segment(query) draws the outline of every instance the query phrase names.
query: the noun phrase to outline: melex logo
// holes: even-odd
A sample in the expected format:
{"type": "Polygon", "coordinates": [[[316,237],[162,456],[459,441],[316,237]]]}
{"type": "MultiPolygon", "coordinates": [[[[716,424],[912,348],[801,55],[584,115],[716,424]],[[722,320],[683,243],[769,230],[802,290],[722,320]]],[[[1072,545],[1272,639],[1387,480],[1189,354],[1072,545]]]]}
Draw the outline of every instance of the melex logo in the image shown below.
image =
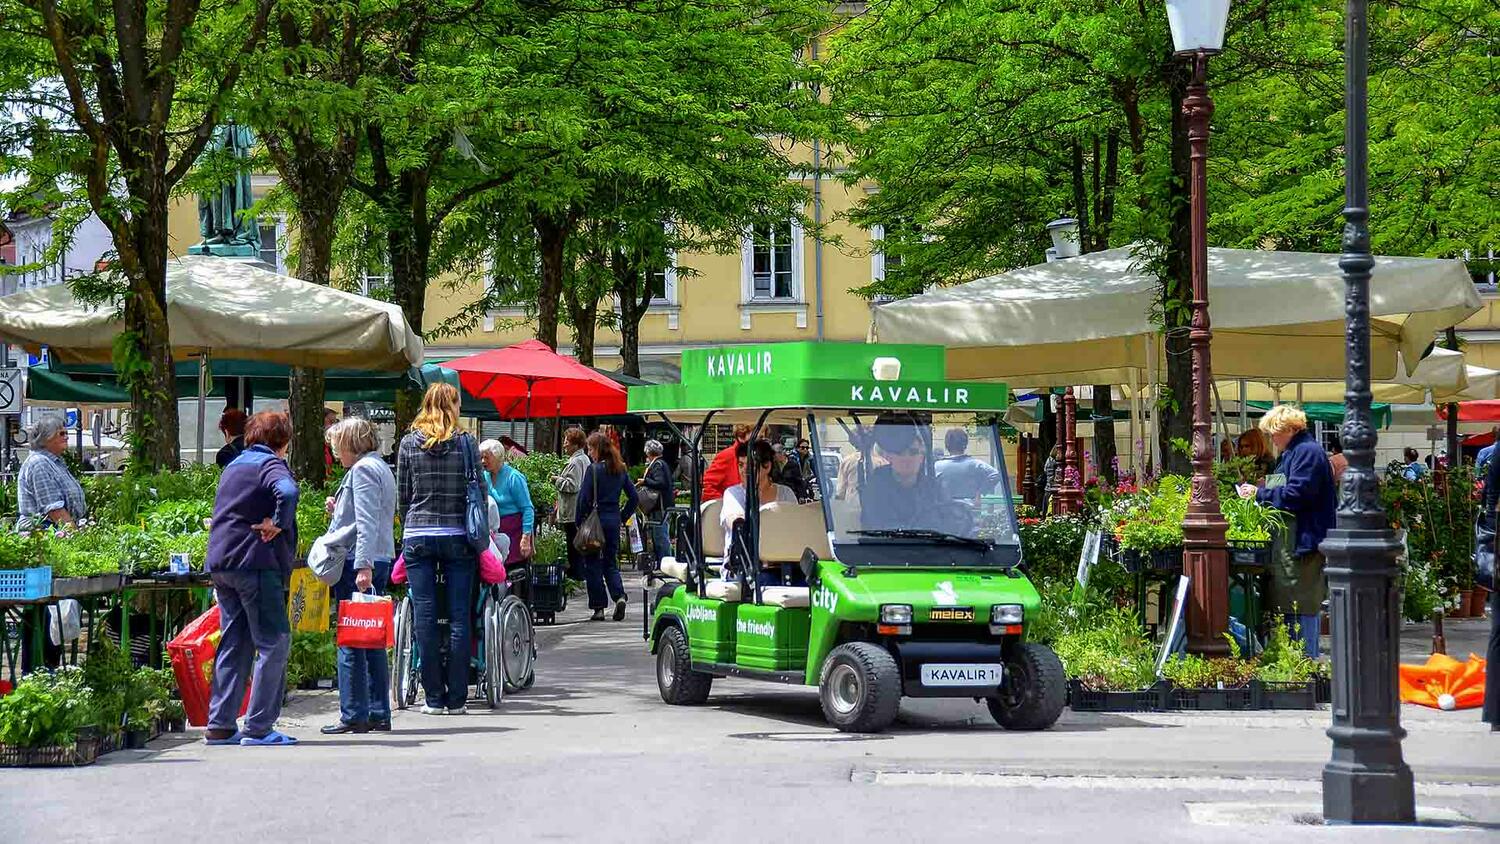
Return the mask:
{"type": "Polygon", "coordinates": [[[706,359],[707,377],[712,378],[722,378],[747,375],[771,375],[773,359],[770,351],[735,352],[708,355],[706,359]]]}
{"type": "Polygon", "coordinates": [[[935,608],[930,611],[929,618],[933,621],[969,622],[975,621],[975,610],[971,607],[953,607],[951,608],[935,608]]]}
{"type": "Polygon", "coordinates": [[[838,594],[832,592],[824,586],[820,586],[812,597],[812,605],[823,609],[831,613],[835,612],[839,598],[838,594]]]}
{"type": "Polygon", "coordinates": [[[757,635],[770,638],[774,635],[774,628],[772,624],[768,622],[759,622],[742,619],[736,621],[736,629],[738,633],[757,635]]]}
{"type": "Polygon", "coordinates": [[[920,389],[916,387],[904,387],[898,384],[881,384],[865,385],[855,384],[850,386],[850,398],[852,402],[869,403],[883,402],[892,404],[965,405],[969,404],[969,390],[965,388],[944,387],[940,388],[928,387],[920,389]]]}
{"type": "Polygon", "coordinates": [[[688,621],[693,622],[712,622],[717,620],[717,616],[716,612],[708,607],[693,605],[688,608],[687,617],[688,621]]]}

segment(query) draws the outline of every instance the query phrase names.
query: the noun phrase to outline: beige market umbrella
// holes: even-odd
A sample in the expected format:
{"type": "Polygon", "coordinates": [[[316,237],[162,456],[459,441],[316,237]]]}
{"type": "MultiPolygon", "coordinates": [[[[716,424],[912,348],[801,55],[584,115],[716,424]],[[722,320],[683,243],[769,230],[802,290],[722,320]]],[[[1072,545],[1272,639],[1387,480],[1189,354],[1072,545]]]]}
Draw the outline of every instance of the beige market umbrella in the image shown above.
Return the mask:
{"type": "MultiPolygon", "coordinates": [[[[1081,384],[1136,382],[1143,373],[1162,370],[1161,333],[1150,317],[1157,308],[1157,279],[1141,269],[1129,246],[1013,271],[877,306],[872,333],[878,341],[942,344],[947,347],[950,378],[1081,384]]],[[[1282,381],[1340,381],[1344,374],[1344,286],[1337,255],[1215,248],[1209,250],[1210,313],[1214,331],[1213,368],[1216,378],[1282,381]]],[[[1439,330],[1455,325],[1481,308],[1481,301],[1461,260],[1377,257],[1371,284],[1372,377],[1387,381],[1396,375],[1398,350],[1412,369],[1439,330]]]]}
{"type": "MultiPolygon", "coordinates": [[[[252,263],[211,256],[188,256],[171,260],[167,268],[167,311],[174,356],[182,358],[207,354],[224,359],[267,361],[296,366],[401,371],[422,362],[422,344],[398,306],[285,276],[252,263]]],[[[64,284],[19,293],[0,299],[0,337],[34,351],[45,345],[61,361],[69,363],[110,363],[113,340],[124,328],[114,306],[90,307],[78,301],[64,284]]]]}

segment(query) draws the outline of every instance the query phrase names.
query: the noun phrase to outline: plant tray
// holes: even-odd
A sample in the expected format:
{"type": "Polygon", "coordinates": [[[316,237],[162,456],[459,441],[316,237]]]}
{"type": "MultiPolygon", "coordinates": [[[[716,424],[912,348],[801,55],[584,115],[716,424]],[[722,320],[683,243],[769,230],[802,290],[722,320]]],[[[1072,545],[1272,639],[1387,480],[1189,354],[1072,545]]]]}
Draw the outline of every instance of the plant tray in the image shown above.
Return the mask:
{"type": "Polygon", "coordinates": [[[70,767],[88,765],[95,762],[99,754],[99,743],[97,739],[82,738],[68,745],[54,745],[38,747],[25,747],[6,745],[0,745],[0,767],[70,767]]]}
{"type": "Polygon", "coordinates": [[[1131,549],[1121,549],[1121,562],[1127,572],[1136,573],[1148,571],[1171,572],[1181,572],[1183,564],[1183,549],[1179,547],[1144,552],[1131,549]]]}
{"type": "Polygon", "coordinates": [[[1232,566],[1243,568],[1265,568],[1269,565],[1272,555],[1272,544],[1269,540],[1263,541],[1231,540],[1228,544],[1230,562],[1232,566]]]}
{"type": "Polygon", "coordinates": [[[49,565],[24,569],[0,571],[0,601],[30,601],[50,597],[52,593],[52,569],[49,565]]]}
{"type": "Polygon", "coordinates": [[[565,566],[557,564],[532,565],[533,586],[560,586],[564,583],[565,575],[565,566]]]}
{"type": "Polygon", "coordinates": [[[1158,683],[1147,689],[1132,691],[1095,691],[1084,689],[1080,680],[1068,680],[1069,704],[1075,712],[1151,712],[1167,710],[1169,683],[1158,683]]]}
{"type": "Polygon", "coordinates": [[[1252,681],[1251,688],[1255,709],[1272,710],[1313,710],[1317,708],[1317,684],[1315,679],[1300,683],[1269,683],[1261,681],[1252,681]]]}
{"type": "Polygon", "coordinates": [[[136,582],[161,583],[180,585],[210,585],[211,577],[208,573],[200,571],[194,571],[184,574],[176,574],[166,571],[158,571],[143,577],[131,578],[136,582]]]}
{"type": "Polygon", "coordinates": [[[1252,709],[1253,697],[1250,686],[1243,687],[1188,689],[1172,687],[1169,701],[1170,709],[1184,711],[1240,711],[1252,709]]]}

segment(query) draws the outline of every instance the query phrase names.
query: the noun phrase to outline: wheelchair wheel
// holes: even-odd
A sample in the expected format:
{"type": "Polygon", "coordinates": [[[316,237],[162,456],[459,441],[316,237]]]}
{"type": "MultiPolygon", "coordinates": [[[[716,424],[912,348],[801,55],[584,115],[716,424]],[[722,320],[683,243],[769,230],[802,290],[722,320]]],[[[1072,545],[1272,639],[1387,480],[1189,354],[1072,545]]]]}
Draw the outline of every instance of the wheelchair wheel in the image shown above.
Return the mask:
{"type": "Polygon", "coordinates": [[[491,595],[485,599],[483,608],[481,612],[484,660],[479,682],[481,687],[483,699],[489,708],[495,709],[502,700],[506,687],[502,654],[503,646],[501,609],[503,605],[491,595]]]}
{"type": "Polygon", "coordinates": [[[535,643],[530,611],[524,602],[514,595],[509,595],[499,606],[500,631],[502,640],[499,655],[503,670],[505,691],[512,692],[529,688],[534,682],[535,643]]]}
{"type": "Polygon", "coordinates": [[[412,599],[409,595],[402,598],[395,612],[394,637],[394,653],[391,662],[391,696],[394,706],[399,710],[404,710],[415,704],[418,685],[418,669],[415,643],[412,599]]]}

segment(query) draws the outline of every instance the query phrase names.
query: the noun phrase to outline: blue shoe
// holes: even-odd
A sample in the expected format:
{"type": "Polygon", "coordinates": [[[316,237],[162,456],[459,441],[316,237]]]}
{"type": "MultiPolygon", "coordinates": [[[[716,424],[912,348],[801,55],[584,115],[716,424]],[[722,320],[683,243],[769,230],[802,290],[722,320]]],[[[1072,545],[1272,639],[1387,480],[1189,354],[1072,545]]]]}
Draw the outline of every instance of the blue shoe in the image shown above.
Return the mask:
{"type": "Polygon", "coordinates": [[[264,736],[256,738],[247,736],[240,739],[240,746],[291,746],[298,743],[298,739],[273,730],[264,736]]]}

